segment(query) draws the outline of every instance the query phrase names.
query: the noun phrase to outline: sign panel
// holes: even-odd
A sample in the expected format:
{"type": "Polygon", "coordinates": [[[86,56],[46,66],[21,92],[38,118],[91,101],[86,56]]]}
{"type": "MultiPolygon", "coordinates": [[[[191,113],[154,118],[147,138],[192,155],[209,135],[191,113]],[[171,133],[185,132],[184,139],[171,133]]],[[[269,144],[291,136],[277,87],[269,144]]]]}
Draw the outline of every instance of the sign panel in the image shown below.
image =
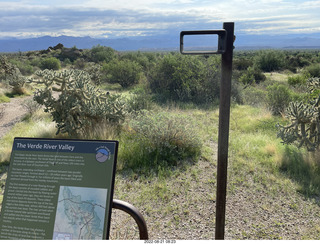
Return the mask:
{"type": "Polygon", "coordinates": [[[0,239],[105,239],[109,237],[109,233],[115,173],[118,147],[118,141],[67,140],[24,138],[15,138],[12,152],[0,219],[0,239]]]}

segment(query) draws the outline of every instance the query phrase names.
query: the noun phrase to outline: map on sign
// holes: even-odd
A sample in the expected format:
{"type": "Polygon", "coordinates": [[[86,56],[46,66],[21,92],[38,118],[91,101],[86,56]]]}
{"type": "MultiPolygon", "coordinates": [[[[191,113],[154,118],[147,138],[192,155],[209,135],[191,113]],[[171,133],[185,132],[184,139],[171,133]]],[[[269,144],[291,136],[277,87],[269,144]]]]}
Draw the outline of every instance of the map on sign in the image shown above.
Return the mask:
{"type": "Polygon", "coordinates": [[[97,239],[103,239],[104,218],[106,209],[107,189],[78,187],[60,186],[55,222],[54,227],[53,239],[67,240],[74,239],[80,240],[84,239],[88,240],[97,239]]]}

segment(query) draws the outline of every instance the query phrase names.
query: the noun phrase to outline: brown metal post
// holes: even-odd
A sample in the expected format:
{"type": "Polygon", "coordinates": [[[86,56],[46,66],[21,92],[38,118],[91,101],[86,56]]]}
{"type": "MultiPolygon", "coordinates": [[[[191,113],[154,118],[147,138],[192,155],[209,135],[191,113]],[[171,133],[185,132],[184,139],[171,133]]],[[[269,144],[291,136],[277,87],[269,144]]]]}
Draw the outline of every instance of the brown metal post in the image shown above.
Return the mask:
{"type": "Polygon", "coordinates": [[[225,225],[226,200],[227,180],[228,154],[229,129],[230,111],[231,89],[232,67],[233,52],[234,32],[234,22],[228,22],[223,24],[223,30],[214,30],[192,31],[182,31],[180,34],[180,53],[188,55],[199,55],[222,54],[222,72],[220,94],[219,126],[218,147],[217,185],[216,202],[216,220],[215,239],[224,239],[225,225]],[[209,35],[211,34],[215,34],[219,35],[218,51],[188,51],[184,50],[184,43],[183,39],[184,35],[209,35]]]}
{"type": "Polygon", "coordinates": [[[217,183],[216,202],[216,220],[215,239],[220,240],[224,240],[225,226],[226,198],[227,184],[228,151],[229,135],[230,107],[231,88],[232,68],[233,50],[234,34],[234,23],[233,22],[229,23],[224,23],[223,28],[227,31],[226,47],[226,51],[222,55],[222,72],[220,94],[219,121],[218,149],[217,183]]]}

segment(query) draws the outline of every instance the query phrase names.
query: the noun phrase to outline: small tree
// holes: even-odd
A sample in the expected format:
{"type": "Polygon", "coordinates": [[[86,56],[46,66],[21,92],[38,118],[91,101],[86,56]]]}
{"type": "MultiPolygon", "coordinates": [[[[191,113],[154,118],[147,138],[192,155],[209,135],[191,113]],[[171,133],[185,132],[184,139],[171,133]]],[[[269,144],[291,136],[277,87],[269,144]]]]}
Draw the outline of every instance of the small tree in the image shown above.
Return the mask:
{"type": "Polygon", "coordinates": [[[142,69],[140,65],[137,62],[128,60],[114,60],[109,63],[104,65],[103,68],[104,71],[107,75],[107,81],[110,83],[118,83],[124,88],[126,88],[136,84],[138,84],[140,76],[142,69]]]}
{"type": "Polygon", "coordinates": [[[109,62],[115,57],[115,50],[109,47],[106,47],[98,45],[92,48],[90,54],[91,52],[91,61],[96,62],[94,63],[104,62],[108,63],[109,62]]]}

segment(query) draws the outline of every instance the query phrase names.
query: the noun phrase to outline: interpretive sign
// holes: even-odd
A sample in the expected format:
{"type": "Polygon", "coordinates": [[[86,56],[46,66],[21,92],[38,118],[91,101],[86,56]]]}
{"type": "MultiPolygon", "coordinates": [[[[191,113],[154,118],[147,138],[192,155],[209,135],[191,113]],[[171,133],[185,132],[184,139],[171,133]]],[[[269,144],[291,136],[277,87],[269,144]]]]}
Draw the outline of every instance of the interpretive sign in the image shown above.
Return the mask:
{"type": "Polygon", "coordinates": [[[118,145],[118,141],[67,140],[24,138],[15,138],[12,152],[0,218],[0,239],[105,239],[109,237],[110,222],[118,145]]]}

